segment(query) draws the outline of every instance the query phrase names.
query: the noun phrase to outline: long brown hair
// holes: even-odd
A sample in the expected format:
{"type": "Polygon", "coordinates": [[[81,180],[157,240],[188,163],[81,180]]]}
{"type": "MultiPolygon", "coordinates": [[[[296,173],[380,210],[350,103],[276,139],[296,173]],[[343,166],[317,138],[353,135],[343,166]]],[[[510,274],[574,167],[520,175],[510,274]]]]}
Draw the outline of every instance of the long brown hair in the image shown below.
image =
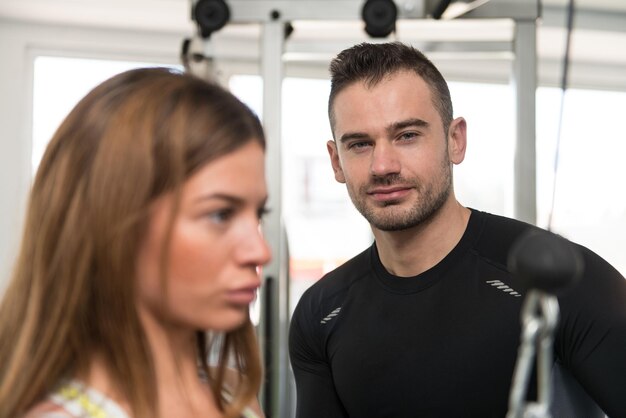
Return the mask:
{"type": "MultiPolygon", "coordinates": [[[[252,140],[266,146],[259,119],[236,98],[223,89],[192,76],[161,68],[130,70],[105,81],[82,99],[62,123],[49,144],[37,173],[30,197],[21,247],[11,280],[0,307],[0,418],[14,418],[45,396],[60,380],[85,372],[95,351],[103,355],[115,383],[127,397],[135,417],[155,416],[156,392],[154,369],[148,345],[135,308],[135,263],[139,243],[146,229],[148,209],[154,199],[165,192],[179,190],[183,181],[208,162],[235,150],[252,140]]],[[[256,396],[261,382],[261,364],[253,327],[248,319],[243,326],[225,334],[217,370],[210,382],[216,398],[227,416],[234,416],[256,396]],[[227,357],[231,353],[243,376],[230,404],[223,403],[221,394],[227,357]]],[[[197,340],[202,368],[208,371],[207,356],[211,341],[199,330],[197,340]]]]}

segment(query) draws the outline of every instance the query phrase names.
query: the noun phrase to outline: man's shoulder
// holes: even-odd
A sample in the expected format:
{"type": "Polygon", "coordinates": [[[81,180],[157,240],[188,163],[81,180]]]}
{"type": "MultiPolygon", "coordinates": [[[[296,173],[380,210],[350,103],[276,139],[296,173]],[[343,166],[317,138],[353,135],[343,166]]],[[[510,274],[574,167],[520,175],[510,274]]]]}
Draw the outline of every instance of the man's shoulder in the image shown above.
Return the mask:
{"type": "Polygon", "coordinates": [[[326,274],[317,283],[326,283],[326,286],[333,286],[330,284],[341,286],[341,283],[346,284],[355,280],[370,272],[372,268],[371,262],[372,250],[372,245],[359,254],[355,256],[326,274]]]}
{"type": "Polygon", "coordinates": [[[352,286],[360,280],[372,272],[371,261],[371,246],[359,254],[326,274],[304,292],[300,299],[299,306],[309,306],[309,310],[314,310],[323,309],[330,303],[332,306],[338,299],[342,299],[352,286]]]}
{"type": "Polygon", "coordinates": [[[539,228],[531,224],[512,218],[487,212],[472,209],[472,216],[477,218],[477,221],[480,222],[482,233],[489,238],[499,237],[514,238],[531,228],[539,228]]]}
{"type": "Polygon", "coordinates": [[[510,249],[519,237],[529,230],[539,228],[528,223],[504,216],[473,210],[472,215],[475,226],[473,228],[476,234],[474,248],[477,253],[481,256],[498,264],[505,265],[510,249]]]}
{"type": "Polygon", "coordinates": [[[506,265],[509,253],[513,245],[523,236],[532,231],[559,236],[569,241],[576,250],[583,258],[585,267],[585,275],[597,275],[622,276],[609,263],[590,249],[578,243],[570,241],[568,237],[559,234],[522,221],[498,215],[473,210],[476,235],[474,249],[480,256],[495,263],[506,265]]]}

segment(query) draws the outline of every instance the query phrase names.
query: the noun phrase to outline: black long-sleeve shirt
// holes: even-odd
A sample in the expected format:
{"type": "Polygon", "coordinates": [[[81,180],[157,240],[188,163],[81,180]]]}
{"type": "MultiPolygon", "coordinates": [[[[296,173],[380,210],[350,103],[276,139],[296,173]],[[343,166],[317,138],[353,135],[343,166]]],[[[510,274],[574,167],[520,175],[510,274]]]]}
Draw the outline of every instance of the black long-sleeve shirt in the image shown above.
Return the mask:
{"type": "MultiPolygon", "coordinates": [[[[531,225],[473,210],[465,233],[454,249],[436,266],[415,277],[401,278],[389,274],[381,264],[375,243],[368,249],[327,275],[305,292],[295,310],[290,329],[290,354],[297,387],[297,418],[372,417],[505,417],[508,407],[509,393],[520,340],[520,311],[524,296],[524,284],[507,270],[506,261],[511,245],[531,225]]],[[[626,417],[626,281],[614,268],[588,249],[579,246],[585,263],[584,276],[577,284],[559,294],[561,316],[555,335],[555,356],[611,418],[626,417]]]]}

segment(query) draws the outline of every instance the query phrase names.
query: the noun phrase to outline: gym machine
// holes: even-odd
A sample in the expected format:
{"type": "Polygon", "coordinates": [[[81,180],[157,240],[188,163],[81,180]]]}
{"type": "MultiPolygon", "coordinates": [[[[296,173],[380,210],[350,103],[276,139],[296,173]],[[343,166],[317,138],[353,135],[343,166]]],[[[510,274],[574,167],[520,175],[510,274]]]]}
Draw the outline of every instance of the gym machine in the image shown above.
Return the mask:
{"type": "MultiPolygon", "coordinates": [[[[267,158],[269,205],[274,209],[266,219],[265,228],[268,241],[274,253],[273,261],[263,269],[264,283],[260,299],[262,313],[259,328],[259,338],[264,356],[266,381],[262,389],[261,401],[267,417],[280,417],[292,409],[291,386],[287,348],[289,313],[288,247],[281,212],[281,100],[285,47],[295,22],[304,20],[327,21],[362,21],[364,39],[385,39],[395,31],[397,20],[429,19],[433,20],[456,19],[508,19],[514,22],[513,40],[506,47],[513,53],[512,80],[516,94],[516,129],[514,217],[532,224],[536,222],[535,139],[535,97],[537,70],[536,45],[536,22],[540,14],[539,0],[252,0],[191,0],[191,16],[197,27],[197,34],[183,42],[182,57],[187,69],[203,77],[215,77],[215,63],[221,58],[214,53],[213,34],[228,24],[260,24],[260,70],[263,81],[263,123],[268,141],[267,158]]],[[[556,321],[552,313],[554,304],[541,297],[534,297],[528,312],[534,312],[536,303],[556,321]]]]}

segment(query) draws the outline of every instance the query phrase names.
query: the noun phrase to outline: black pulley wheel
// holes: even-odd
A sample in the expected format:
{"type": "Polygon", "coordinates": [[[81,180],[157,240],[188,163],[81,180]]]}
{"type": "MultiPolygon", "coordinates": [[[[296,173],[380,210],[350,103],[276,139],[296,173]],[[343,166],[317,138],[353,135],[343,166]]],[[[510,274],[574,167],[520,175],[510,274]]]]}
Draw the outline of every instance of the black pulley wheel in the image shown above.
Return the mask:
{"type": "Polygon", "coordinates": [[[521,279],[527,288],[535,288],[551,293],[571,285],[580,279],[584,266],[582,255],[574,244],[560,236],[546,231],[533,229],[521,236],[514,244],[508,256],[508,267],[510,271],[521,279]]]}

